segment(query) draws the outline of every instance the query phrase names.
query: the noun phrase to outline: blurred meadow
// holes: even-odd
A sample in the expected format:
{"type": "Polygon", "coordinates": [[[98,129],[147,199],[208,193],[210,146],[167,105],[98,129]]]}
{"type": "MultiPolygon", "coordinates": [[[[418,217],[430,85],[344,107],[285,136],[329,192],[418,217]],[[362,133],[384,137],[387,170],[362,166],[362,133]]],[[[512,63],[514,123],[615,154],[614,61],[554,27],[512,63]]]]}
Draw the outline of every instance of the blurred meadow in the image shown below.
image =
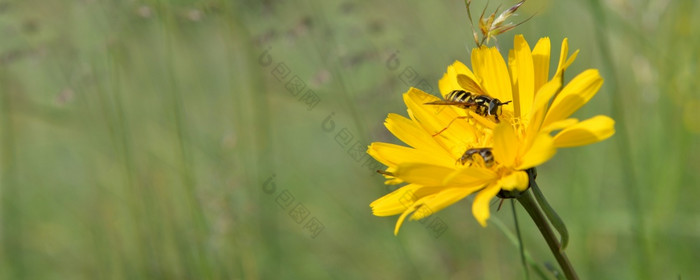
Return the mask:
{"type": "MultiPolygon", "coordinates": [[[[397,237],[392,234],[397,217],[374,217],[368,203],[393,190],[375,170],[382,167],[364,153],[372,141],[400,143],[382,125],[388,113],[407,114],[401,96],[411,85],[437,95],[437,81],[455,59],[470,65],[469,52],[474,45],[463,1],[317,1],[135,1],[0,1],[0,279],[524,279],[509,202],[493,215],[485,229],[471,215],[471,197],[449,207],[422,222],[406,222],[397,237]]],[[[589,68],[598,68],[606,81],[599,93],[574,116],[585,118],[604,113],[616,119],[616,135],[596,145],[559,150],[557,156],[539,168],[539,186],[568,225],[571,239],[567,252],[581,279],[700,279],[700,185],[700,5],[695,1],[634,1],[616,0],[560,1],[530,0],[519,10],[515,22],[536,16],[496,41],[503,54],[512,47],[513,35],[523,33],[531,46],[544,36],[552,38],[552,67],[556,67],[561,41],[568,37],[571,50],[582,50],[565,78],[589,68]]],[[[546,244],[521,207],[517,209],[526,251],[540,267],[558,268],[546,244]]],[[[488,11],[516,3],[492,0],[488,11]]],[[[474,13],[478,15],[487,3],[474,1],[474,13]]]]}

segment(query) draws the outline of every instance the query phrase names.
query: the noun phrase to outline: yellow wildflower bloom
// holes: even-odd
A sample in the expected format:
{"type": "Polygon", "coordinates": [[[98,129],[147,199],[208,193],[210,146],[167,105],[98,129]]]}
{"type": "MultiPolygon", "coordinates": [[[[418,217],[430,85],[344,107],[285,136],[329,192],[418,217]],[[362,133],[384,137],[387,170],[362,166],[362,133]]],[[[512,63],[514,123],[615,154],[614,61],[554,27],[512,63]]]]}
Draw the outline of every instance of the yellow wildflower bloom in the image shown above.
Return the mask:
{"type": "Polygon", "coordinates": [[[394,135],[411,147],[377,142],[371,144],[367,152],[386,166],[387,184],[407,183],[408,184],[370,204],[375,215],[386,216],[401,214],[395,229],[395,235],[406,217],[411,214],[410,220],[425,218],[473,193],[477,193],[471,209],[475,217],[483,227],[489,216],[489,201],[501,191],[525,191],[528,186],[528,176],[524,170],[534,167],[550,159],[558,148],[590,144],[610,137],[614,132],[614,121],[607,116],[597,116],[584,121],[569,118],[571,114],[591,99],[602,85],[602,79],[596,70],[585,70],[565,86],[561,87],[564,70],[575,60],[577,52],[567,59],[568,45],[566,39],[563,41],[559,64],[553,78],[548,81],[550,46],[548,38],[540,39],[533,51],[519,34],[509,55],[508,67],[496,48],[479,47],[472,51],[472,71],[459,61],[451,65],[438,85],[444,98],[453,90],[460,90],[512,102],[503,106],[500,122],[454,106],[436,112],[435,105],[425,105],[440,99],[412,87],[404,96],[409,118],[394,114],[388,116],[385,125],[394,135]],[[487,164],[484,158],[471,158],[468,165],[461,160],[468,149],[492,148],[494,163],[487,164]]]}

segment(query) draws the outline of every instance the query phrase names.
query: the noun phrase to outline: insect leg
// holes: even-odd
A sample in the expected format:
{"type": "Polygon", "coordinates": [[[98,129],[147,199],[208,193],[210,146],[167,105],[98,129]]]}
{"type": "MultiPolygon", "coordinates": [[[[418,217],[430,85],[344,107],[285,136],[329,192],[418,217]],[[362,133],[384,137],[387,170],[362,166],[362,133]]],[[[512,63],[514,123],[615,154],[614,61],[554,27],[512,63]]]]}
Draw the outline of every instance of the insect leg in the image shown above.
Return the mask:
{"type": "Polygon", "coordinates": [[[470,118],[467,116],[459,116],[449,122],[447,126],[438,132],[432,135],[433,137],[437,136],[449,128],[454,121],[458,119],[463,119],[470,118]]]}
{"type": "Polygon", "coordinates": [[[497,211],[500,211],[502,205],[505,199],[501,198],[500,201],[499,205],[497,209],[497,211]]]}

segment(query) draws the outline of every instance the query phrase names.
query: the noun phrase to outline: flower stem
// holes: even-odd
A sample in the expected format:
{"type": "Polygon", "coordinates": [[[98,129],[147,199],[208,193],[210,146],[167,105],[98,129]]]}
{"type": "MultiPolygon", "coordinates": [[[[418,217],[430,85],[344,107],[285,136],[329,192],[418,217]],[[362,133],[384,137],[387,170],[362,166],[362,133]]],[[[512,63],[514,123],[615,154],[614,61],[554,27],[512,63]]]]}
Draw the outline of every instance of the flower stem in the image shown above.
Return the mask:
{"type": "MultiPolygon", "coordinates": [[[[517,198],[520,203],[525,209],[533,220],[543,236],[549,247],[564,273],[567,279],[571,280],[574,279],[579,279],[567,257],[563,250],[561,250],[561,246],[555,234],[534,199],[529,189],[519,197],[517,198]]],[[[530,177],[530,184],[536,184],[534,178],[530,177]]]]}

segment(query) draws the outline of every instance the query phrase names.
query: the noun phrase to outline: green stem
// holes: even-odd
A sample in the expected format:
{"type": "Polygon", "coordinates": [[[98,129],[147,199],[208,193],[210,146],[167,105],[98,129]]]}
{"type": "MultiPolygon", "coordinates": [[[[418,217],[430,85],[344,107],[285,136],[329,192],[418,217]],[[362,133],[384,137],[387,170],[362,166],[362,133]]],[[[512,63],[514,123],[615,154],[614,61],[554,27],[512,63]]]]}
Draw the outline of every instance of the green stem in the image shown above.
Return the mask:
{"type": "MultiPolygon", "coordinates": [[[[518,198],[517,198],[520,203],[525,209],[533,220],[543,236],[554,256],[564,273],[567,279],[571,280],[574,279],[579,279],[575,272],[573,267],[569,261],[567,256],[561,248],[560,244],[555,234],[534,199],[529,189],[518,198]]],[[[530,177],[531,184],[534,184],[534,178],[530,177]]]]}
{"type": "Polygon", "coordinates": [[[524,243],[523,243],[520,229],[516,212],[514,199],[513,201],[511,198],[511,206],[514,219],[515,227],[517,235],[521,260],[525,273],[525,279],[530,280],[528,266],[526,261],[524,249],[524,243]]]}
{"type": "Polygon", "coordinates": [[[565,250],[568,244],[569,237],[568,236],[568,231],[563,221],[549,204],[541,191],[534,180],[532,185],[531,183],[531,188],[533,192],[535,198],[538,204],[543,211],[549,221],[559,233],[561,242],[561,246],[562,250],[565,250]]]}

